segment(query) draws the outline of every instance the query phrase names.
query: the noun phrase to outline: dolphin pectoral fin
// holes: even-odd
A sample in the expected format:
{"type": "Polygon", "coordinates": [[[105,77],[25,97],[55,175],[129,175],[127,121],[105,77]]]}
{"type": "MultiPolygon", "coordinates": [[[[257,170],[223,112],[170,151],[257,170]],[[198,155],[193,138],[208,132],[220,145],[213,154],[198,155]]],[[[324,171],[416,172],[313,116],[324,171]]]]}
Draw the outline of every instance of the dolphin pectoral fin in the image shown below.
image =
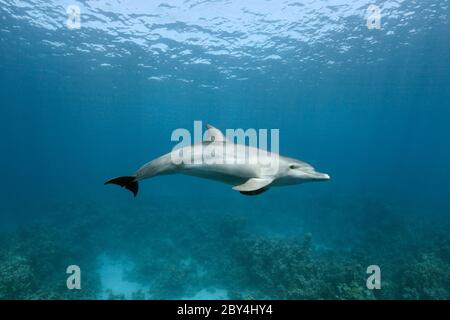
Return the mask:
{"type": "Polygon", "coordinates": [[[138,183],[135,176],[120,176],[122,177],[117,177],[109,180],[104,183],[105,185],[108,184],[115,184],[125,188],[133,193],[134,197],[135,195],[135,198],[138,192],[138,183]]]}
{"type": "Polygon", "coordinates": [[[270,189],[269,187],[265,187],[254,191],[240,191],[240,193],[244,195],[251,196],[258,195],[264,192],[265,192],[270,189]]]}
{"type": "Polygon", "coordinates": [[[244,183],[240,185],[234,186],[233,189],[234,190],[238,191],[244,194],[253,195],[261,193],[267,190],[269,185],[273,182],[273,178],[251,178],[244,183]],[[257,192],[260,191],[261,189],[261,192],[257,192]]]}

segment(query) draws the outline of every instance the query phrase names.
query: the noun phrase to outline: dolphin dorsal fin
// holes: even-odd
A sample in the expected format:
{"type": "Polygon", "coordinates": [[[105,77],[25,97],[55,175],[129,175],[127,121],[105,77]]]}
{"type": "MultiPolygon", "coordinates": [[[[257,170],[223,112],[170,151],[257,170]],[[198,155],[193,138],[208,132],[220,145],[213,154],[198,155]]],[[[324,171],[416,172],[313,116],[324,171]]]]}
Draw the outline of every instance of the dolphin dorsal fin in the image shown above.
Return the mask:
{"type": "Polygon", "coordinates": [[[210,142],[217,142],[221,141],[222,142],[227,141],[226,137],[225,136],[220,130],[209,124],[206,124],[207,129],[208,129],[206,133],[207,133],[205,139],[206,140],[210,142]]]}
{"type": "Polygon", "coordinates": [[[244,183],[240,185],[235,186],[231,189],[238,191],[243,192],[249,192],[256,191],[262,189],[266,187],[273,182],[274,178],[251,178],[244,183]]]}

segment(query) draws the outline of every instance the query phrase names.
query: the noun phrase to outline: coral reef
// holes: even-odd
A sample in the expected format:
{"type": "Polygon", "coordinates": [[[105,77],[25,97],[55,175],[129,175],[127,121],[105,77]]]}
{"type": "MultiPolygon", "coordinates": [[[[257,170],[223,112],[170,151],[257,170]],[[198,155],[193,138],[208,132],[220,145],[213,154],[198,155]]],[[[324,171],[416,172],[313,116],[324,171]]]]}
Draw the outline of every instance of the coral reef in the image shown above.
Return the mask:
{"type": "Polygon", "coordinates": [[[67,275],[65,271],[67,267],[73,261],[80,263],[82,268],[88,268],[91,264],[85,257],[85,252],[76,252],[68,241],[56,233],[46,229],[35,228],[31,230],[21,231],[3,239],[3,245],[0,254],[0,299],[95,299],[98,286],[95,275],[86,274],[83,278],[83,290],[68,290],[66,284],[67,275]]]}
{"type": "MultiPolygon", "coordinates": [[[[284,234],[267,232],[274,221],[259,219],[258,224],[249,222],[252,212],[231,214],[224,209],[194,210],[175,209],[167,205],[135,207],[131,214],[123,208],[95,205],[54,205],[40,208],[40,218],[19,229],[0,233],[0,299],[171,299],[212,295],[217,292],[234,299],[450,299],[450,228],[445,216],[428,221],[412,213],[405,215],[404,210],[372,200],[348,201],[340,199],[325,199],[320,207],[311,204],[311,211],[306,207],[300,232],[292,228],[284,234]],[[136,291],[127,295],[101,286],[99,257],[104,254],[117,259],[127,258],[133,265],[122,275],[126,281],[138,283],[136,291]],[[82,290],[67,290],[65,268],[71,264],[78,264],[83,271],[82,290]],[[382,290],[369,290],[366,286],[366,267],[377,263],[382,269],[382,290]],[[308,214],[314,209],[318,218],[308,214]]],[[[293,212],[279,211],[281,221],[288,214],[286,229],[295,221],[293,212]]],[[[278,222],[277,228],[281,230],[282,222],[278,222]]]]}

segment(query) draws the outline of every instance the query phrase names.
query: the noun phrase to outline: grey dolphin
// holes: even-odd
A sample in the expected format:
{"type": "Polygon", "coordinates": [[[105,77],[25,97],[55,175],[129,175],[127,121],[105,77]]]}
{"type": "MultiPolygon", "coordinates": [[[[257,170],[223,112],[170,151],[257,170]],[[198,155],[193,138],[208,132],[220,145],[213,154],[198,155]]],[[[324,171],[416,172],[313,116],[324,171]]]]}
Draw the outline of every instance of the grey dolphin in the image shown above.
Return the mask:
{"type": "Polygon", "coordinates": [[[131,176],[122,176],[108,180],[104,184],[116,184],[129,190],[136,196],[138,192],[138,181],[160,175],[180,173],[219,181],[233,185],[233,189],[245,195],[257,195],[266,191],[271,187],[284,186],[308,182],[330,180],[330,175],[315,171],[311,165],[299,160],[283,156],[260,149],[228,141],[221,131],[207,124],[210,140],[175,150],[145,164],[131,176]],[[181,154],[188,154],[191,161],[187,162],[181,162],[173,161],[181,154]]]}

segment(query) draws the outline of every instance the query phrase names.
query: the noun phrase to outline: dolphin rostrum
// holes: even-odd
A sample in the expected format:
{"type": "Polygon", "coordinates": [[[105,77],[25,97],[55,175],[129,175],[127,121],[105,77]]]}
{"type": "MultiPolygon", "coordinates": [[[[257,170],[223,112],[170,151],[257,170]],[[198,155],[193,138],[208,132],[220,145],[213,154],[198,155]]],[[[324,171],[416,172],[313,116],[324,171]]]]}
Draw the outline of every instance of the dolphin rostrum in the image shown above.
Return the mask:
{"type": "Polygon", "coordinates": [[[180,173],[224,182],[233,185],[232,189],[246,195],[258,195],[273,187],[297,184],[308,182],[330,180],[329,174],[316,172],[311,165],[299,160],[282,156],[265,150],[241,144],[236,144],[226,139],[225,135],[219,130],[210,125],[207,125],[209,137],[206,141],[176,149],[143,165],[134,175],[117,177],[106,181],[105,184],[114,184],[124,187],[129,190],[136,196],[138,192],[138,181],[160,175],[180,173]],[[189,161],[179,161],[183,154],[189,161]]]}

